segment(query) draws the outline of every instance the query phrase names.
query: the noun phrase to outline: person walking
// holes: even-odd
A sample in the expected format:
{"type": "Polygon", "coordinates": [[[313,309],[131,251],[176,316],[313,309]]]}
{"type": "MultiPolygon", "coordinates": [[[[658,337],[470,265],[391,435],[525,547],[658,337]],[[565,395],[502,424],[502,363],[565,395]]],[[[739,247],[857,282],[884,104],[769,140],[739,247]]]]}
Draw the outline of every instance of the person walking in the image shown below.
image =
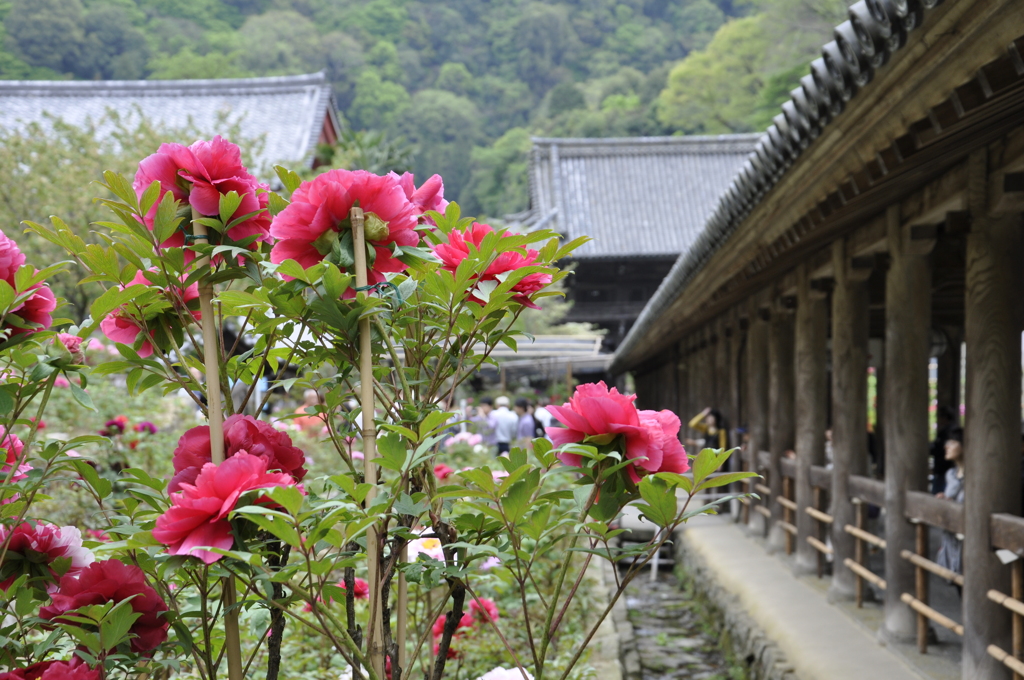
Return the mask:
{"type": "Polygon", "coordinates": [[[515,413],[518,418],[516,439],[528,442],[536,436],[537,424],[531,412],[529,401],[525,398],[518,398],[515,403],[514,408],[515,413]]]}
{"type": "Polygon", "coordinates": [[[482,437],[482,443],[490,447],[495,447],[497,443],[496,437],[497,419],[494,410],[494,400],[488,396],[480,398],[480,403],[475,414],[471,419],[474,431],[482,437]]]}
{"type": "Polygon", "coordinates": [[[497,407],[493,413],[495,418],[495,437],[498,455],[509,452],[512,441],[516,438],[519,424],[519,417],[509,409],[510,401],[507,396],[500,396],[494,401],[497,407]]]}

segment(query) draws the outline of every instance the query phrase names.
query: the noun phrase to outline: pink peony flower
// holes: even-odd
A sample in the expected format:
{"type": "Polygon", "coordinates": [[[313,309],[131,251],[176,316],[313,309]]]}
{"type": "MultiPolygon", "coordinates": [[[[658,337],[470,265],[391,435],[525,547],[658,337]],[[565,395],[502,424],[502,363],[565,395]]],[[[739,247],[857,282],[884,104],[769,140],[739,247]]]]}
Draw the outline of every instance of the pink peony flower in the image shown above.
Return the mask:
{"type": "MultiPolygon", "coordinates": [[[[43,283],[37,283],[28,290],[35,291],[19,305],[9,311],[4,327],[11,335],[34,332],[48,328],[52,322],[51,314],[56,308],[56,300],[51,290],[43,283]]],[[[25,264],[25,257],[15,241],[0,232],[0,278],[15,288],[15,276],[18,269],[25,264]]]]}
{"type": "Polygon", "coordinates": [[[53,594],[51,604],[40,608],[39,617],[48,620],[60,620],[65,613],[87,606],[122,601],[131,597],[130,606],[135,613],[140,614],[130,628],[132,650],[136,652],[150,652],[166,640],[169,624],[164,615],[168,610],[166,603],[146,581],[143,571],[138,566],[129,566],[113,558],[92,564],[75,576],[67,575],[61,578],[58,590],[53,594]]]}
{"type": "Polygon", "coordinates": [[[95,338],[90,338],[87,345],[87,351],[102,351],[108,348],[104,343],[99,340],[95,338]]]}
{"type": "Polygon", "coordinates": [[[0,278],[13,285],[14,278],[18,269],[25,264],[26,259],[16,242],[0,232],[0,278]]]}
{"type": "Polygon", "coordinates": [[[490,556],[481,563],[478,568],[482,571],[488,571],[492,569],[501,565],[502,563],[499,558],[494,556],[490,556]]]}
{"type": "Polygon", "coordinates": [[[41,578],[46,582],[48,591],[53,592],[59,579],[66,575],[74,576],[94,561],[94,554],[82,545],[82,536],[78,528],[71,526],[60,527],[39,522],[24,522],[12,530],[0,525],[0,544],[9,540],[6,557],[0,568],[0,590],[6,590],[22,573],[34,578],[41,578]],[[63,560],[59,566],[54,563],[59,559],[63,560]]]}
{"type": "Polygon", "coordinates": [[[393,254],[392,246],[417,246],[420,237],[414,230],[417,225],[417,207],[408,199],[396,175],[379,176],[362,170],[353,171],[334,169],[303,183],[293,192],[291,204],[275,217],[269,233],[278,240],[271,252],[271,261],[276,264],[291,258],[307,269],[332,253],[335,244],[349,227],[349,211],[357,203],[368,216],[373,215],[387,225],[375,234],[367,223],[367,243],[373,247],[374,257],[368,264],[368,280],[371,285],[385,280],[384,273],[405,271],[406,265],[393,254]]]}
{"type": "Polygon", "coordinates": [[[490,621],[497,621],[501,615],[495,602],[488,598],[480,598],[474,599],[470,602],[469,607],[470,613],[475,621],[483,623],[490,621]]]}
{"type": "Polygon", "coordinates": [[[65,389],[70,387],[71,383],[62,374],[54,379],[54,387],[65,389]]]}
{"type": "MultiPolygon", "coordinates": [[[[151,319],[144,320],[136,318],[127,307],[119,307],[100,322],[101,332],[111,341],[132,347],[145,325],[150,326],[149,338],[145,339],[137,350],[140,357],[145,358],[153,354],[152,338],[155,336],[158,323],[145,323],[151,319]]],[[[167,312],[168,321],[172,327],[179,325],[178,311],[186,315],[190,314],[195,320],[200,320],[198,284],[193,284],[183,289],[177,286],[162,288],[163,295],[170,301],[176,312],[167,312]]],[[[155,286],[149,274],[156,269],[147,271],[138,271],[128,285],[142,285],[155,286]]],[[[116,354],[116,348],[111,347],[116,354]]]]}
{"type": "MultiPolygon", "coordinates": [[[[615,387],[609,390],[603,381],[596,384],[580,384],[568,403],[561,406],[548,406],[550,413],[566,427],[548,427],[546,431],[556,447],[571,443],[584,442],[589,438],[622,437],[625,444],[625,456],[635,462],[625,468],[633,481],[638,482],[641,476],[650,472],[664,471],[682,473],[689,469],[687,456],[677,437],[680,427],[679,418],[668,411],[638,411],[634,404],[635,396],[620,395],[615,387]]],[[[576,467],[582,466],[581,456],[564,453],[558,456],[564,464],[576,467]]]]}
{"type": "Polygon", "coordinates": [[[0,673],[0,680],[101,680],[101,674],[98,668],[91,668],[79,658],[74,656],[67,661],[55,660],[38,662],[22,669],[16,669],[6,672],[0,673]]]}
{"type": "Polygon", "coordinates": [[[444,480],[449,478],[454,472],[452,468],[442,463],[435,465],[433,470],[435,477],[439,480],[444,480]]]}
{"type": "Polygon", "coordinates": [[[171,554],[194,555],[210,565],[222,556],[202,548],[211,547],[227,550],[233,545],[233,537],[227,515],[234,509],[241,495],[253,490],[295,485],[295,479],[287,473],[267,472],[267,460],[242,450],[236,453],[219,466],[206,462],[193,484],[180,483],[180,491],[171,494],[171,507],[158,518],[153,533],[154,538],[168,546],[171,554]]]}
{"type": "Polygon", "coordinates": [[[22,304],[13,309],[9,317],[16,317],[22,321],[16,325],[12,324],[9,318],[4,328],[9,328],[11,333],[15,335],[23,333],[32,333],[49,328],[52,323],[51,313],[56,309],[56,299],[50,288],[42,283],[33,285],[29,290],[35,291],[22,304]]]}
{"type": "MultiPolygon", "coordinates": [[[[441,261],[444,269],[454,274],[459,266],[470,254],[470,247],[477,251],[485,237],[495,231],[488,224],[474,223],[463,232],[453,231],[448,235],[448,242],[433,246],[433,251],[441,261]]],[[[499,254],[481,275],[477,276],[477,281],[500,281],[501,276],[520,268],[535,265],[539,252],[528,248],[524,253],[519,250],[506,251],[499,254]]],[[[551,283],[552,279],[550,274],[536,272],[526,276],[513,287],[513,301],[530,308],[539,308],[529,297],[551,283]]],[[[471,294],[469,299],[480,304],[485,304],[481,299],[471,294]]],[[[502,239],[511,235],[502,233],[502,239]]]]}
{"type": "MultiPolygon", "coordinates": [[[[294,446],[289,436],[268,424],[246,415],[232,415],[224,421],[225,456],[230,457],[240,451],[265,459],[268,470],[289,473],[297,483],[308,473],[304,466],[306,459],[302,450],[294,446]]],[[[183,483],[193,484],[204,465],[212,461],[209,426],[199,426],[189,430],[182,435],[173,454],[173,462],[175,473],[168,486],[168,493],[179,491],[183,483]]]]}
{"type": "Polygon", "coordinates": [[[417,189],[414,183],[414,174],[407,172],[399,176],[393,172],[388,175],[395,177],[405,193],[408,200],[415,205],[420,213],[427,211],[433,211],[444,213],[448,203],[443,197],[444,187],[442,178],[438,174],[433,175],[417,189]]]}
{"type": "Polygon", "coordinates": [[[69,356],[71,363],[78,364],[83,364],[85,360],[84,351],[81,346],[82,346],[83,339],[77,336],[66,333],[59,333],[52,341],[55,347],[62,346],[69,356]]]}
{"type": "Polygon", "coordinates": [[[138,433],[155,434],[157,433],[158,429],[155,424],[149,421],[143,421],[133,426],[133,430],[138,433]]]}
{"type": "Polygon", "coordinates": [[[109,542],[111,539],[109,535],[105,532],[101,530],[91,529],[86,529],[86,535],[91,539],[100,542],[109,542]]]}
{"type": "MultiPolygon", "coordinates": [[[[4,464],[0,467],[0,479],[5,479],[10,472],[11,466],[17,464],[21,459],[24,449],[24,445],[18,436],[12,433],[8,433],[4,427],[0,425],[0,451],[3,455],[2,459],[4,464]]],[[[13,476],[11,481],[19,481],[26,478],[25,473],[33,468],[25,464],[19,464],[18,469],[13,476]]]]}
{"type": "MultiPolygon", "coordinates": [[[[197,141],[188,147],[180,144],[163,143],[156,153],[141,161],[132,186],[140,197],[154,180],[160,183],[160,200],[169,190],[177,201],[186,202],[203,216],[219,217],[221,196],[233,191],[243,199],[231,216],[231,220],[250,216],[227,231],[227,236],[235,242],[256,235],[256,242],[268,240],[269,215],[267,211],[268,197],[265,191],[268,187],[251,175],[242,163],[239,147],[217,135],[210,141],[197,141]]],[[[184,234],[179,229],[160,246],[165,248],[185,246],[184,234]]],[[[152,229],[159,199],[144,219],[147,227],[152,229]]],[[[195,254],[186,250],[186,262],[195,254]]]]}

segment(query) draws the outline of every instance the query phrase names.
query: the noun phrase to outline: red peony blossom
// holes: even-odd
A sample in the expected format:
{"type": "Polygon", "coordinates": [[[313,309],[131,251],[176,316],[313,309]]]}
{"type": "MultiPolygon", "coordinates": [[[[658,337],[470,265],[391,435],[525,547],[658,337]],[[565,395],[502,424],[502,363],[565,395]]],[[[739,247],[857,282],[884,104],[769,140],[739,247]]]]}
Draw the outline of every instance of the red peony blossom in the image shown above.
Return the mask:
{"type": "Polygon", "coordinates": [[[444,187],[442,178],[436,174],[432,176],[417,189],[414,183],[414,174],[407,172],[399,176],[392,172],[388,176],[394,176],[401,186],[408,200],[416,206],[420,213],[427,211],[434,211],[444,213],[448,203],[443,197],[444,187]]]}
{"type": "Polygon", "coordinates": [[[233,537],[227,516],[235,507],[240,497],[249,491],[274,487],[295,485],[295,479],[288,473],[267,472],[267,461],[263,458],[252,455],[243,450],[236,453],[219,466],[209,463],[205,464],[193,484],[180,483],[180,491],[171,495],[172,506],[157,520],[153,535],[155,539],[168,546],[171,554],[197,556],[209,565],[220,559],[221,555],[201,548],[212,547],[228,550],[233,544],[233,537]]]}
{"type": "Polygon", "coordinates": [[[54,660],[38,662],[22,669],[16,669],[6,672],[0,673],[0,680],[101,680],[101,670],[91,668],[78,657],[73,657],[67,661],[54,660]]]}
{"type": "MultiPolygon", "coordinates": [[[[369,584],[365,579],[359,578],[355,578],[353,591],[355,599],[369,599],[369,584]]],[[[347,590],[344,580],[337,585],[343,590],[347,590]]]]}
{"type": "Polygon", "coordinates": [[[131,647],[134,652],[150,652],[166,640],[169,624],[163,616],[168,610],[166,603],[146,581],[144,573],[139,567],[126,565],[114,558],[91,564],[76,576],[65,575],[61,578],[57,593],[53,594],[51,604],[40,608],[39,615],[42,619],[60,621],[65,613],[87,606],[122,601],[131,597],[130,606],[134,612],[140,614],[129,630],[132,635],[131,647]]]}
{"type": "Polygon", "coordinates": [[[434,466],[433,472],[438,480],[444,480],[449,478],[454,472],[452,468],[442,463],[434,466]]]}
{"type": "Polygon", "coordinates": [[[291,204],[275,217],[269,233],[278,240],[271,252],[271,261],[277,264],[291,258],[306,268],[316,264],[329,255],[348,224],[350,209],[357,203],[368,216],[374,215],[387,225],[376,234],[367,226],[367,243],[373,246],[375,257],[368,264],[368,280],[371,285],[385,280],[384,273],[405,271],[406,265],[393,254],[392,246],[416,246],[420,239],[414,230],[417,225],[417,208],[408,198],[396,175],[379,176],[363,170],[351,171],[336,168],[302,184],[293,192],[291,204]]]}
{"type": "Polygon", "coordinates": [[[33,286],[29,289],[34,291],[30,297],[12,311],[14,315],[21,319],[23,323],[16,326],[8,324],[7,327],[11,329],[12,334],[32,333],[49,328],[52,323],[51,313],[56,309],[56,299],[50,288],[44,284],[40,283],[33,286]]]}
{"type": "MultiPolygon", "coordinates": [[[[52,322],[51,314],[56,308],[56,299],[49,287],[41,282],[28,288],[33,293],[18,306],[10,310],[3,329],[8,331],[10,335],[34,332],[48,328],[52,322]]],[[[25,257],[15,242],[0,232],[0,278],[7,282],[11,287],[15,288],[15,276],[18,269],[25,264],[25,257]]]]}
{"type": "MultiPolygon", "coordinates": [[[[246,415],[233,415],[226,419],[223,426],[225,441],[225,456],[230,457],[240,450],[266,460],[267,470],[287,472],[297,483],[304,478],[308,470],[304,469],[305,455],[302,450],[294,446],[289,436],[269,424],[246,415]]],[[[193,483],[203,466],[212,461],[209,426],[199,426],[189,430],[182,435],[173,454],[173,462],[175,473],[168,486],[168,493],[179,491],[182,483],[193,483]]]]}
{"type": "MultiPolygon", "coordinates": [[[[638,411],[634,405],[635,397],[622,395],[614,387],[609,390],[603,381],[596,384],[580,384],[570,401],[562,406],[548,406],[549,412],[566,427],[547,427],[547,434],[556,447],[570,443],[583,442],[589,437],[599,438],[608,435],[623,436],[625,444],[625,456],[635,463],[625,468],[633,481],[638,482],[641,476],[650,472],[664,471],[682,473],[689,469],[687,456],[677,436],[680,428],[679,418],[668,411],[638,411]]],[[[563,463],[575,467],[582,466],[581,456],[564,453],[558,456],[563,463]]]]}
{"type": "MultiPolygon", "coordinates": [[[[165,143],[160,146],[157,152],[141,161],[133,183],[136,194],[140,197],[154,180],[160,183],[160,200],[169,190],[176,200],[186,202],[203,216],[220,217],[220,196],[235,191],[242,199],[231,220],[255,213],[227,231],[227,236],[235,242],[256,235],[256,241],[268,241],[269,215],[266,209],[268,204],[267,186],[259,182],[242,163],[239,147],[217,135],[210,141],[197,141],[188,147],[180,144],[165,143]]],[[[180,247],[185,245],[184,233],[177,231],[160,245],[165,247],[180,247]]],[[[146,226],[152,230],[159,199],[145,218],[146,226]]],[[[186,261],[195,255],[186,251],[186,261]]]]}
{"type": "Polygon", "coordinates": [[[72,526],[61,527],[40,522],[24,522],[12,530],[0,525],[0,546],[7,540],[7,552],[0,568],[0,590],[6,590],[20,575],[27,574],[34,578],[42,578],[51,592],[56,589],[56,584],[63,575],[74,576],[94,562],[94,554],[82,545],[82,537],[79,529],[72,526]],[[57,560],[61,560],[62,564],[56,565],[57,560]]]}
{"type": "MultiPolygon", "coordinates": [[[[443,268],[454,274],[459,266],[470,254],[470,246],[477,251],[485,237],[495,231],[488,224],[474,223],[463,232],[453,231],[448,235],[449,241],[432,247],[434,252],[442,262],[443,268]]],[[[500,253],[477,280],[482,281],[499,281],[501,275],[525,267],[535,265],[538,254],[537,250],[527,249],[525,253],[515,250],[500,253]]],[[[530,308],[539,309],[529,296],[539,291],[552,282],[551,274],[536,272],[523,277],[512,289],[513,301],[530,308]]],[[[472,294],[469,299],[482,305],[484,301],[472,294]]],[[[502,238],[512,235],[503,233],[502,238]]]]}
{"type": "Polygon", "coordinates": [[[497,621],[500,617],[500,612],[495,602],[488,598],[480,598],[471,600],[469,607],[471,615],[475,621],[483,623],[497,621]]]}

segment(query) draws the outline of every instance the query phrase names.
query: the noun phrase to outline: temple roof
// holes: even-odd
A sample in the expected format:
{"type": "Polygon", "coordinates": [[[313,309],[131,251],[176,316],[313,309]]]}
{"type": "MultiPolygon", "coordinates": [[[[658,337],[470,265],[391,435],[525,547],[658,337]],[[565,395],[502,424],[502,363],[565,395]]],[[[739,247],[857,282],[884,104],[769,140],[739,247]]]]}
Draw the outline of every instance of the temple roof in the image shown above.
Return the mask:
{"type": "Polygon", "coordinates": [[[330,87],[323,72],[293,76],[236,79],[112,81],[0,81],[0,129],[17,129],[29,122],[46,123],[49,116],[77,126],[102,120],[110,108],[130,118],[140,113],[153,124],[175,129],[192,128],[207,136],[223,132],[226,125],[237,125],[243,138],[261,140],[252,163],[259,175],[269,175],[274,163],[311,163],[317,143],[326,128],[336,137],[339,127],[330,87]]]}
{"type": "Polygon", "coordinates": [[[563,233],[568,240],[585,234],[595,239],[575,251],[574,259],[637,257],[675,257],[688,250],[704,226],[717,201],[753,149],[759,135],[740,135],[619,138],[534,138],[531,160],[531,209],[525,219],[527,225],[544,226],[563,233]]]}

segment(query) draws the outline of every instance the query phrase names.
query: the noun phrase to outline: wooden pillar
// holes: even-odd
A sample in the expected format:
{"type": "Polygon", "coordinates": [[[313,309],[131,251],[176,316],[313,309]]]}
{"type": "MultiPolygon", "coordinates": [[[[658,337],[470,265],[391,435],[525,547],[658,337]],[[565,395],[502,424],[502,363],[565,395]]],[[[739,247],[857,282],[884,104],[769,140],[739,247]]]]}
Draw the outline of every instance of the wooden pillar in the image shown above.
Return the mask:
{"type": "Polygon", "coordinates": [[[848,475],[866,475],[868,468],[867,435],[867,382],[869,315],[869,295],[866,281],[871,269],[853,269],[845,240],[837,240],[833,245],[833,266],[835,274],[835,285],[832,294],[832,418],[833,462],[831,513],[834,518],[831,534],[834,553],[832,581],[829,592],[830,598],[850,600],[856,596],[856,577],[844,564],[845,558],[855,558],[856,540],[842,528],[856,523],[856,510],[850,499],[848,475]]]}
{"type": "MultiPolygon", "coordinates": [[[[673,408],[679,414],[680,418],[685,419],[685,413],[687,412],[688,404],[687,400],[688,394],[689,365],[685,351],[684,343],[678,341],[675,345],[677,387],[676,402],[673,408]]],[[[680,435],[684,440],[688,435],[685,420],[684,420],[680,435]]]]}
{"type": "Polygon", "coordinates": [[[828,313],[826,295],[813,289],[803,264],[798,271],[798,295],[795,328],[795,443],[796,459],[795,498],[798,508],[796,515],[797,536],[795,569],[799,573],[816,573],[818,562],[817,552],[806,540],[808,536],[815,536],[816,521],[803,510],[814,502],[810,475],[811,465],[821,465],[824,461],[824,433],[826,426],[828,392],[826,362],[828,313]]]}
{"type": "Polygon", "coordinates": [[[769,535],[769,550],[781,550],[785,547],[786,533],[777,523],[783,518],[783,508],[775,499],[782,496],[783,488],[781,470],[781,461],[786,450],[793,449],[795,444],[795,341],[794,318],[792,307],[777,301],[773,308],[770,323],[769,346],[769,400],[768,449],[771,455],[769,482],[771,493],[769,501],[772,514],[769,535]]]}
{"type": "Polygon", "coordinates": [[[908,229],[902,228],[899,204],[888,207],[886,214],[890,263],[886,279],[886,328],[884,381],[886,526],[885,575],[886,582],[883,635],[896,640],[909,642],[916,639],[916,615],[900,598],[902,593],[913,593],[915,588],[915,571],[913,565],[901,557],[902,550],[915,551],[915,527],[905,518],[905,495],[908,490],[925,490],[927,481],[929,444],[928,417],[929,394],[928,383],[931,313],[931,270],[929,257],[912,248],[908,229]]]}
{"type": "Polygon", "coordinates": [[[984,149],[972,153],[968,160],[968,206],[971,213],[971,230],[967,238],[965,316],[966,370],[966,406],[964,454],[965,476],[965,518],[963,613],[964,617],[963,678],[1009,679],[1008,670],[985,652],[989,643],[1011,650],[1011,625],[1009,612],[987,599],[986,592],[993,588],[1008,593],[1010,570],[995,557],[990,544],[990,517],[992,513],[1021,513],[1020,459],[1021,375],[1021,293],[1022,289],[1021,214],[991,216],[988,212],[987,156],[984,149]]]}
{"type": "MultiPolygon", "coordinates": [[[[767,309],[761,306],[761,295],[751,300],[750,321],[747,342],[747,392],[746,397],[747,427],[749,435],[748,454],[756,470],[758,453],[767,448],[768,431],[767,427],[768,411],[768,359],[769,313],[767,309]]],[[[751,532],[762,536],[766,525],[764,517],[758,513],[751,513],[750,522],[751,532]]]]}
{"type": "MultiPolygon", "coordinates": [[[[726,329],[725,319],[719,319],[715,326],[714,358],[715,366],[715,407],[721,413],[724,423],[719,423],[719,427],[731,428],[733,424],[729,406],[729,344],[726,329]]],[[[731,441],[727,436],[727,445],[731,445],[731,441]]]]}

